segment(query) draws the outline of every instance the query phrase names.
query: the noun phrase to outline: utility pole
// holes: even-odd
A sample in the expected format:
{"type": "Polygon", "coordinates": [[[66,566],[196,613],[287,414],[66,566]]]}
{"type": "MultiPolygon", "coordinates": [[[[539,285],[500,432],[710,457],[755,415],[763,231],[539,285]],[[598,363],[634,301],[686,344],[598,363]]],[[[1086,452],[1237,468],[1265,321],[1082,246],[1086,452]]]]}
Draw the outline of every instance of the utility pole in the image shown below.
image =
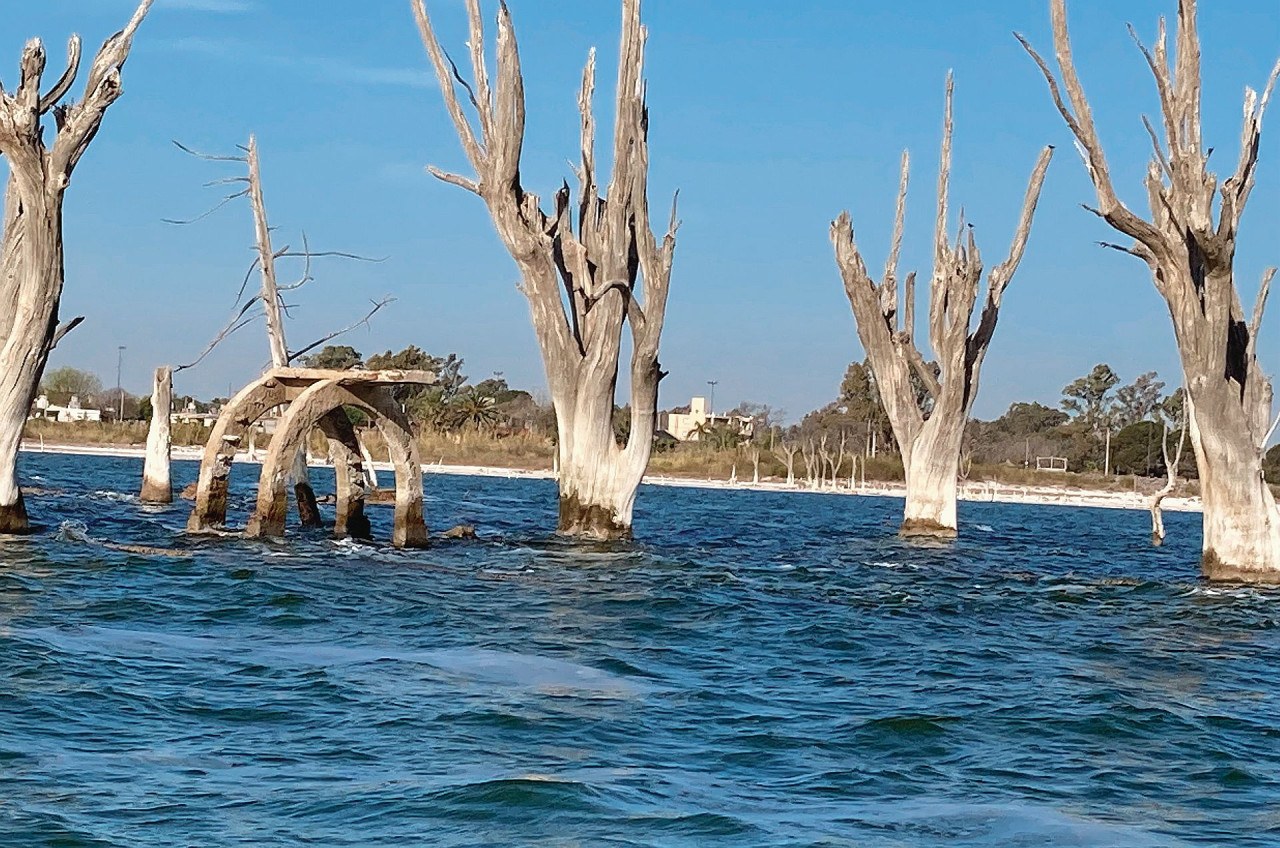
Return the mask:
{"type": "Polygon", "coordinates": [[[710,392],[708,400],[709,410],[709,417],[714,418],[714,394],[716,385],[718,385],[718,380],[710,380],[706,382],[710,388],[710,392]]]}
{"type": "Polygon", "coordinates": [[[122,385],[122,361],[123,353],[127,346],[120,345],[118,349],[117,374],[117,387],[119,395],[119,399],[117,413],[117,423],[122,422],[123,416],[124,392],[122,385]]]}

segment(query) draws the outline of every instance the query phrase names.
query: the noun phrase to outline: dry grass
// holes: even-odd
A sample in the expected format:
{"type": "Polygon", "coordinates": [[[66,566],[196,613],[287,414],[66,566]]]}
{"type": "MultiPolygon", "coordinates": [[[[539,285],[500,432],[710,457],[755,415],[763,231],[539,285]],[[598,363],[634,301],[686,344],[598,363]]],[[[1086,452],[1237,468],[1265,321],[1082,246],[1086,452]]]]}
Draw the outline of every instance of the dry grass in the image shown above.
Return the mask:
{"type": "MultiPolygon", "coordinates": [[[[72,422],[62,423],[45,420],[27,420],[24,430],[24,439],[52,444],[117,446],[138,447],[145,446],[149,424],[140,421],[108,422],[72,422]]],[[[173,445],[203,445],[208,435],[209,430],[198,424],[176,424],[171,427],[173,445]]]]}
{"type": "MultiPolygon", "coordinates": [[[[418,437],[423,462],[433,464],[498,467],[525,470],[551,470],[555,446],[549,437],[528,433],[500,436],[471,430],[448,435],[427,430],[418,437]]],[[[1151,493],[1163,486],[1163,479],[1105,476],[1095,473],[1055,473],[1004,465],[974,466],[965,475],[968,482],[990,482],[1008,486],[1063,488],[1116,492],[1133,491],[1151,493]]],[[[735,471],[739,481],[753,479],[753,465],[749,449],[714,451],[689,443],[653,455],[648,469],[652,475],[728,481],[735,471]]],[[[84,422],[62,423],[28,420],[24,438],[48,443],[139,447],[145,445],[147,430],[146,422],[84,422]]],[[[901,482],[904,478],[902,462],[897,456],[881,456],[865,459],[865,480],[876,482],[901,482]]],[[[785,461],[764,449],[759,457],[761,481],[786,481],[785,461]]],[[[209,431],[200,425],[178,424],[172,430],[175,445],[203,445],[209,431]]],[[[375,459],[387,460],[387,450],[376,430],[362,430],[362,436],[375,459]]],[[[325,456],[325,439],[318,431],[312,434],[312,455],[325,456]]],[[[1174,494],[1190,497],[1199,493],[1197,481],[1184,481],[1174,494]]],[[[805,478],[802,456],[795,456],[796,481],[803,483],[805,478]]],[[[847,458],[839,476],[847,481],[852,462],[847,458]]],[[[259,436],[258,448],[265,447],[265,440],[259,436]]]]}

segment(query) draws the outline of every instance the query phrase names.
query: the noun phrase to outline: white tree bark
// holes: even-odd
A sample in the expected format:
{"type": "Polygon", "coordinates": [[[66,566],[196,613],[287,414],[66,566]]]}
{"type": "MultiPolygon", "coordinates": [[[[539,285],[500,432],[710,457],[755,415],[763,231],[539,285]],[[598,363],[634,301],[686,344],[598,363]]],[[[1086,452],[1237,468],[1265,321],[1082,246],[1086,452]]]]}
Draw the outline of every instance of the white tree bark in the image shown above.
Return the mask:
{"type": "Polygon", "coordinates": [[[957,477],[964,428],[977,395],[980,370],[995,329],[1003,295],[1024,254],[1034,214],[1052,154],[1051,146],[1041,152],[1026,192],[1019,224],[1008,258],[988,274],[985,302],[976,328],[970,330],[984,267],[971,229],[961,220],[955,243],[950,241],[948,195],[951,163],[953,80],[948,74],[935,233],[934,267],[930,284],[929,337],[938,364],[936,373],[915,343],[915,274],[907,275],[899,315],[898,262],[902,242],[910,158],[904,152],[890,253],[881,283],[872,282],[855,241],[849,213],[843,213],[831,228],[836,255],[861,341],[875,376],[877,387],[904,459],[907,492],[902,535],[952,537],[957,533],[956,511],[957,477]],[[918,399],[917,383],[924,386],[930,401],[923,409],[918,399]]]}
{"type": "Polygon", "coordinates": [[[515,35],[505,3],[497,18],[496,75],[491,88],[480,0],[467,0],[472,83],[460,83],[453,65],[437,40],[423,0],[414,0],[414,11],[453,123],[477,178],[432,171],[438,178],[477,194],[485,201],[498,233],[521,272],[557,418],[560,495],[559,532],[566,535],[610,539],[630,537],[635,494],[648,465],[656,423],[658,387],[663,375],[657,358],[675,245],[676,218],[674,206],[666,236],[659,242],[650,225],[648,201],[648,115],[643,74],[645,29],[640,23],[640,0],[623,0],[623,28],[617,90],[611,179],[603,194],[597,184],[594,113],[595,53],[589,56],[580,93],[581,151],[576,204],[567,186],[556,194],[553,213],[547,214],[519,182],[525,123],[524,85],[515,35]],[[616,443],[612,423],[624,327],[631,334],[630,390],[631,430],[625,447],[616,443]],[[478,132],[466,116],[459,98],[459,85],[465,87],[478,117],[478,132]]]}
{"type": "MultiPolygon", "coordinates": [[[[290,360],[283,322],[283,309],[276,273],[275,261],[278,255],[273,247],[263,192],[259,154],[255,136],[251,135],[247,146],[248,194],[255,224],[255,241],[261,278],[261,299],[264,309],[271,360],[274,368],[288,367],[290,360]]],[[[309,481],[305,439],[292,461],[287,481],[293,488],[299,519],[304,526],[313,527],[320,526],[321,520],[316,497],[309,481]]]]}
{"type": "Polygon", "coordinates": [[[1169,449],[1167,424],[1162,433],[1162,456],[1166,467],[1167,483],[1150,498],[1148,505],[1152,520],[1152,544],[1161,547],[1166,537],[1162,508],[1163,500],[1177,488],[1178,472],[1187,438],[1187,425],[1186,408],[1184,399],[1184,415],[1179,427],[1180,433],[1176,452],[1171,458],[1169,449]]]}
{"type": "Polygon", "coordinates": [[[1095,187],[1098,205],[1093,211],[1132,242],[1108,246],[1142,259],[1150,268],[1157,291],[1168,304],[1181,361],[1189,409],[1188,430],[1198,467],[1204,508],[1202,570],[1211,579],[1280,582],[1280,513],[1261,473],[1273,388],[1257,362],[1256,346],[1273,272],[1267,272],[1251,317],[1244,312],[1234,276],[1234,259],[1241,217],[1255,183],[1262,119],[1280,70],[1277,62],[1262,94],[1246,88],[1239,158],[1232,174],[1222,182],[1207,169],[1211,151],[1203,144],[1201,59],[1196,0],[1180,0],[1173,54],[1162,20],[1153,50],[1138,44],[1156,81],[1163,126],[1163,140],[1149,121],[1146,125],[1153,149],[1145,181],[1151,214],[1149,221],[1134,213],[1118,199],[1089,104],[1074,65],[1064,0],[1050,0],[1055,52],[1062,83],[1026,40],[1018,36],[1047,79],[1054,104],[1075,137],[1095,187]]]}
{"type": "Polygon", "coordinates": [[[77,35],[69,41],[67,69],[46,93],[41,91],[47,55],[40,40],[30,40],[23,51],[17,88],[11,93],[0,87],[0,154],[5,158],[9,173],[0,241],[0,533],[21,533],[29,531],[29,521],[17,478],[17,457],[22,430],[50,352],[66,328],[58,328],[58,312],[64,280],[62,213],[64,196],[73,171],[100,127],[108,107],[122,95],[120,73],[129,53],[135,33],[151,6],[151,0],[143,0],[124,29],[107,39],[89,68],[83,98],[78,102],[63,102],[78,74],[81,48],[77,35]],[[54,126],[46,127],[45,117],[54,112],[54,126]],[[46,145],[46,130],[53,143],[46,145]]]}
{"type": "Polygon", "coordinates": [[[152,416],[148,434],[140,499],[148,503],[171,503],[173,499],[171,479],[171,435],[170,416],[172,405],[172,368],[165,366],[156,369],[153,383],[152,402],[152,416]]]}

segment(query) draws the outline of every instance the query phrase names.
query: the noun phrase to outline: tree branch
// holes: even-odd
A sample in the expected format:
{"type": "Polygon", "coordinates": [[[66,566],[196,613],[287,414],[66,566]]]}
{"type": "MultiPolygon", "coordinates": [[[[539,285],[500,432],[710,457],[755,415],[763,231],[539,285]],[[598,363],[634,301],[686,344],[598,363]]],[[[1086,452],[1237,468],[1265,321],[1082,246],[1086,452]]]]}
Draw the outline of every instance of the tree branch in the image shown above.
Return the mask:
{"type": "Polygon", "coordinates": [[[240,329],[256,320],[257,315],[245,317],[247,313],[260,299],[259,295],[254,295],[243,307],[212,340],[193,362],[174,367],[174,374],[197,366],[209,355],[219,343],[240,329]]]}
{"type": "MultiPolygon", "coordinates": [[[[486,171],[486,154],[479,143],[458,99],[451,62],[440,45],[431,23],[424,0],[413,0],[413,10],[422,40],[436,72],[445,104],[468,159],[482,179],[486,171]]],[[[482,26],[478,4],[472,0],[468,0],[468,17],[472,27],[482,26]]]]}
{"type": "Polygon", "coordinates": [[[65,336],[85,321],[85,316],[78,316],[59,326],[55,332],[53,337],[49,345],[49,350],[53,350],[65,336]]]}
{"type": "Polygon", "coordinates": [[[428,165],[426,170],[434,177],[444,182],[457,186],[477,195],[480,195],[480,184],[476,180],[459,175],[443,171],[434,166],[428,165]]]}
{"type": "Polygon", "coordinates": [[[68,56],[66,69],[50,91],[40,98],[38,108],[39,114],[44,115],[60,101],[67,93],[73,84],[78,73],[81,56],[81,40],[79,36],[73,34],[68,41],[68,56]]]}
{"type": "Polygon", "coordinates": [[[336,338],[361,326],[368,326],[370,319],[382,308],[396,299],[389,296],[380,301],[374,302],[373,308],[360,320],[348,326],[324,336],[299,350],[288,355],[287,360],[290,363],[316,348],[336,338]]]}
{"type": "Polygon", "coordinates": [[[1056,78],[1044,60],[1020,33],[1015,36],[1040,69],[1049,87],[1053,102],[1075,137],[1082,151],[1098,197],[1100,214],[1114,227],[1135,239],[1143,242],[1154,251],[1163,248],[1163,240],[1156,228],[1133,213],[1121,203],[1114,189],[1104,152],[1095,127],[1090,107],[1074,65],[1066,14],[1065,0],[1051,0],[1051,12],[1056,56],[1071,108],[1064,101],[1056,78]]]}
{"type": "Polygon", "coordinates": [[[1247,344],[1246,362],[1251,367],[1255,367],[1254,363],[1256,358],[1256,346],[1260,331],[1271,285],[1277,273],[1277,267],[1271,267],[1266,270],[1257,296],[1248,330],[1249,336],[1247,344]]]}

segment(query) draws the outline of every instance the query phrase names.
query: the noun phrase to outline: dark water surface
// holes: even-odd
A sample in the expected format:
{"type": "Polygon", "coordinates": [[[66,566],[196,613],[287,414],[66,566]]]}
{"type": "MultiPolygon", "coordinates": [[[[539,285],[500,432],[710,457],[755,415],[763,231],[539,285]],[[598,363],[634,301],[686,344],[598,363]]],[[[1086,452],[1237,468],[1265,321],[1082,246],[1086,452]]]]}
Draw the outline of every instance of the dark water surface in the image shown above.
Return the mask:
{"type": "MultiPolygon", "coordinates": [[[[964,503],[965,539],[950,547],[911,547],[892,536],[901,502],[887,499],[646,488],[639,498],[636,547],[589,550],[549,540],[555,502],[551,483],[428,476],[427,522],[436,530],[468,521],[487,538],[410,553],[298,535],[282,545],[182,535],[188,504],[152,509],[110,492],[134,490],[139,461],[28,455],[21,460],[27,482],[64,491],[29,499],[46,530],[32,539],[0,542],[0,846],[942,846],[1280,845],[1280,593],[1204,586],[1197,579],[1198,516],[1170,515],[1171,545],[1152,550],[1144,514],[1113,511],[964,503]],[[58,530],[62,522],[82,522],[92,537],[193,550],[181,559],[112,552],[58,530]]],[[[233,522],[243,522],[253,475],[239,468],[233,522]]],[[[389,511],[374,509],[375,530],[386,537],[389,511]]],[[[178,464],[182,484],[196,467],[178,464]]]]}

